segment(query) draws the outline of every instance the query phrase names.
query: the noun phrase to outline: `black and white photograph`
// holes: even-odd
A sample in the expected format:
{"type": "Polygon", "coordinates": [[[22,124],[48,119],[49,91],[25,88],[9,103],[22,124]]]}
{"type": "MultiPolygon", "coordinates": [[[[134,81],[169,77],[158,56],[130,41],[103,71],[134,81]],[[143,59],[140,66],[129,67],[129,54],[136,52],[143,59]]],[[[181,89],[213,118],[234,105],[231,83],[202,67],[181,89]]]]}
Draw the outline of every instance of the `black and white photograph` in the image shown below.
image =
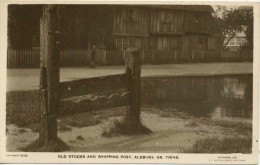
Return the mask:
{"type": "MultiPolygon", "coordinates": [[[[7,4],[6,79],[6,96],[4,113],[5,123],[5,144],[4,148],[10,159],[14,159],[17,153],[23,153],[22,157],[30,157],[30,153],[62,153],[55,157],[64,161],[73,154],[83,162],[93,159],[123,159],[131,164],[131,160],[156,162],[160,159],[172,162],[182,158],[178,154],[213,155],[220,154],[225,157],[216,156],[215,158],[229,163],[237,161],[240,165],[244,159],[229,154],[238,154],[242,156],[257,155],[258,125],[258,100],[254,100],[258,92],[258,74],[253,68],[258,67],[259,53],[255,54],[254,38],[256,22],[254,16],[255,4],[232,3],[220,4],[213,3],[201,4],[187,3],[183,4],[155,3],[139,4],[131,3],[31,4],[7,4]],[[156,154],[163,154],[161,158],[156,154]],[[114,153],[125,154],[120,156],[114,153]]],[[[48,161],[48,157],[42,158],[48,161]]]]}

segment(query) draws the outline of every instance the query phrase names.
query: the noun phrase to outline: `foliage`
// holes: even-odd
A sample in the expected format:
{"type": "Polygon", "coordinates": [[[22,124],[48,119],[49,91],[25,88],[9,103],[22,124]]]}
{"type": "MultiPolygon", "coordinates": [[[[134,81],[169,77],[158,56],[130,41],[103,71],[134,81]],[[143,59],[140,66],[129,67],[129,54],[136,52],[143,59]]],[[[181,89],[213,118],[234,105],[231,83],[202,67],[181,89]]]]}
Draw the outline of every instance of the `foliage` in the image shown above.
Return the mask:
{"type": "Polygon", "coordinates": [[[21,49],[22,48],[30,48],[32,43],[31,43],[33,36],[33,35],[37,34],[37,31],[39,31],[39,18],[40,20],[43,5],[9,5],[8,8],[8,44],[9,48],[21,49]]]}
{"type": "Polygon", "coordinates": [[[213,14],[215,21],[218,25],[223,35],[223,40],[226,36],[228,38],[227,43],[226,41],[223,47],[224,49],[231,39],[235,37],[238,32],[245,32],[248,43],[249,48],[253,48],[253,8],[251,7],[246,6],[235,8],[231,8],[229,9],[225,6],[216,6],[216,10],[213,14]]]}
{"type": "MultiPolygon", "coordinates": [[[[113,6],[106,5],[59,5],[59,15],[61,19],[60,34],[61,46],[65,48],[87,48],[89,44],[93,44],[102,43],[99,47],[107,46],[111,46],[112,42],[111,39],[113,27],[112,25],[113,19],[113,6]]],[[[40,32],[39,23],[42,12],[43,5],[9,5],[8,10],[8,38],[9,48],[21,49],[30,48],[32,47],[32,40],[33,36],[39,36],[40,32]]]]}
{"type": "Polygon", "coordinates": [[[61,34],[62,34],[61,38],[63,45],[61,46],[68,48],[72,47],[75,48],[87,48],[89,44],[94,44],[101,43],[103,44],[98,46],[102,47],[105,45],[110,46],[112,34],[113,26],[111,26],[113,21],[113,15],[112,17],[113,12],[111,6],[95,5],[77,5],[73,6],[63,6],[61,12],[61,18],[62,22],[61,29],[61,34]]]}

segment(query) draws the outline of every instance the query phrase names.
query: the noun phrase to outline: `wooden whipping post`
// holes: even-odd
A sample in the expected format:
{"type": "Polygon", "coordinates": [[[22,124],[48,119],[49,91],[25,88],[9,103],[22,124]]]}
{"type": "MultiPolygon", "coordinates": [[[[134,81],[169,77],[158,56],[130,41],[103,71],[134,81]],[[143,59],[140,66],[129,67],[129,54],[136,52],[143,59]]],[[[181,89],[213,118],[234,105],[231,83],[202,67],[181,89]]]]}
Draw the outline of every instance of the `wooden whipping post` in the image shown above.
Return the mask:
{"type": "Polygon", "coordinates": [[[125,59],[126,73],[128,77],[128,89],[129,93],[128,97],[129,101],[130,109],[127,110],[126,119],[127,125],[128,123],[129,128],[136,129],[141,126],[140,117],[141,94],[141,66],[140,51],[135,48],[129,48],[127,51],[125,59]]]}
{"type": "Polygon", "coordinates": [[[60,75],[59,70],[59,43],[58,39],[59,31],[59,19],[57,6],[53,5],[46,5],[43,10],[43,14],[40,20],[40,121],[41,127],[40,125],[39,145],[45,145],[52,141],[57,141],[57,122],[56,118],[58,109],[59,101],[59,79],[60,75]]]}

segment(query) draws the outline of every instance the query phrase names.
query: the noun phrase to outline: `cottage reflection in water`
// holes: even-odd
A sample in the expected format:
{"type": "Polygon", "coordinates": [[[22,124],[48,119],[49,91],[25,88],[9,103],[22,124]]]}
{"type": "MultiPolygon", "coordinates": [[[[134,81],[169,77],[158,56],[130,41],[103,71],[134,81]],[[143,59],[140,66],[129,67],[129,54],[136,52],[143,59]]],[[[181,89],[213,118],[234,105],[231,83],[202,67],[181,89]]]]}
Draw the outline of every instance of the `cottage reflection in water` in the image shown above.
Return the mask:
{"type": "Polygon", "coordinates": [[[227,117],[252,118],[252,75],[230,75],[226,76],[215,76],[185,77],[163,78],[151,78],[143,80],[142,89],[142,100],[143,104],[147,104],[165,109],[175,109],[187,112],[195,116],[202,116],[227,117]]]}

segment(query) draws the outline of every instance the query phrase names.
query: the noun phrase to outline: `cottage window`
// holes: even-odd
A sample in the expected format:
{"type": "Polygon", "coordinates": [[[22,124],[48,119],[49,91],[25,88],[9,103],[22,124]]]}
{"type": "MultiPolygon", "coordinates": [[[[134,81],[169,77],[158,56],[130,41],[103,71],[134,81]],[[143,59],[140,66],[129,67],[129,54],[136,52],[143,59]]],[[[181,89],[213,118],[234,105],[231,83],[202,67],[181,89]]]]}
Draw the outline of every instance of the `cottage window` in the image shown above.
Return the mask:
{"type": "Polygon", "coordinates": [[[129,38],[123,38],[123,49],[125,49],[129,48],[129,38]]]}
{"type": "Polygon", "coordinates": [[[248,44],[248,42],[246,38],[241,38],[242,42],[241,40],[241,46],[249,45],[248,44]]]}
{"type": "Polygon", "coordinates": [[[247,44],[247,40],[244,38],[237,38],[237,45],[242,46],[248,45],[247,44]]]}
{"type": "Polygon", "coordinates": [[[199,19],[200,15],[198,14],[196,14],[195,17],[195,22],[198,23],[199,21],[199,19]]]}
{"type": "Polygon", "coordinates": [[[129,40],[130,42],[129,38],[117,38],[116,41],[116,48],[120,50],[123,50],[129,48],[129,40]]]}
{"type": "Polygon", "coordinates": [[[170,22],[170,12],[164,11],[162,11],[161,14],[161,22],[170,22]]]}
{"type": "Polygon", "coordinates": [[[168,42],[168,38],[163,38],[163,51],[168,51],[169,46],[168,42]]]}
{"type": "Polygon", "coordinates": [[[33,36],[32,45],[33,48],[37,48],[40,47],[40,41],[39,37],[35,36],[33,36]]]}
{"type": "Polygon", "coordinates": [[[132,20],[134,20],[134,9],[130,8],[131,9],[126,9],[125,12],[125,19],[132,20]]]}
{"type": "Polygon", "coordinates": [[[133,9],[129,9],[129,19],[133,20],[134,18],[134,10],[133,9]]]}
{"type": "Polygon", "coordinates": [[[158,38],[157,41],[157,49],[158,51],[162,51],[166,52],[169,51],[169,39],[165,37],[163,38],[158,38]]]}
{"type": "Polygon", "coordinates": [[[168,12],[166,12],[165,17],[165,22],[170,22],[170,13],[168,12]]]}
{"type": "Polygon", "coordinates": [[[179,37],[175,37],[170,39],[170,45],[169,43],[170,50],[175,50],[180,48],[180,38],[179,37]]]}
{"type": "Polygon", "coordinates": [[[158,38],[157,41],[157,50],[162,51],[163,49],[163,43],[162,38],[158,38]]]}
{"type": "Polygon", "coordinates": [[[116,41],[116,48],[118,49],[122,49],[122,38],[117,38],[116,41]]]}
{"type": "Polygon", "coordinates": [[[207,37],[200,37],[199,40],[199,48],[202,49],[207,49],[208,47],[208,41],[207,37]]]}
{"type": "Polygon", "coordinates": [[[237,40],[237,45],[242,46],[241,41],[242,41],[241,38],[237,38],[236,42],[237,40]]]}
{"type": "Polygon", "coordinates": [[[228,45],[232,45],[232,46],[236,45],[236,40],[235,39],[237,38],[233,38],[229,41],[228,45]]]}

